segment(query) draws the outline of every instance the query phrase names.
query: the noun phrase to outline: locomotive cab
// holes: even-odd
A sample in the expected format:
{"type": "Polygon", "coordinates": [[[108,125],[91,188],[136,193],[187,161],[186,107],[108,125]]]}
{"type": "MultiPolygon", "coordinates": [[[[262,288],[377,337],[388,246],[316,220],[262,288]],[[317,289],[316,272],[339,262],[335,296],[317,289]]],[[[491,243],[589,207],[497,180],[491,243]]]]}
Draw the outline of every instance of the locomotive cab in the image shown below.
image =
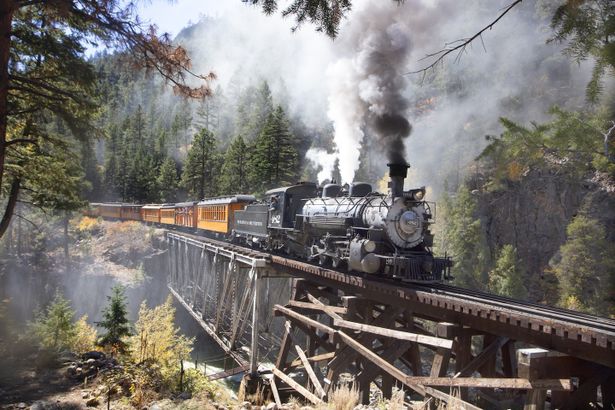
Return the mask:
{"type": "Polygon", "coordinates": [[[283,228],[291,229],[295,227],[296,215],[301,212],[306,200],[317,197],[317,187],[315,183],[305,182],[293,186],[274,189],[266,192],[266,196],[269,201],[269,221],[268,226],[271,228],[283,228]]]}

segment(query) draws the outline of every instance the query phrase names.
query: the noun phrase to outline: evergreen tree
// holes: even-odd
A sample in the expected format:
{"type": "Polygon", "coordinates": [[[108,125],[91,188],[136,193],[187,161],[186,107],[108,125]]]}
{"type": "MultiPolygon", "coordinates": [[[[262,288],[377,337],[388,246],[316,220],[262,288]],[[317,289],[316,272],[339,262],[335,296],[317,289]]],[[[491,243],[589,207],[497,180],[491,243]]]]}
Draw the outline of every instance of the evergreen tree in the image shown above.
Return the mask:
{"type": "Polygon", "coordinates": [[[240,96],[237,112],[236,129],[238,134],[244,136],[246,141],[251,142],[260,135],[267,122],[270,115],[274,111],[272,95],[268,84],[265,80],[259,88],[251,87],[247,87],[240,96]]]}
{"type": "Polygon", "coordinates": [[[58,350],[70,347],[76,334],[75,326],[73,322],[74,311],[72,310],[68,301],[58,292],[44,313],[39,314],[33,325],[33,329],[42,346],[58,350]]]}
{"type": "Polygon", "coordinates": [[[182,176],[182,185],[188,192],[191,198],[196,199],[200,199],[217,195],[217,179],[219,172],[216,167],[219,163],[219,155],[216,149],[216,140],[213,134],[207,129],[201,129],[195,136],[191,147],[190,147],[182,176]]]}
{"type": "Polygon", "coordinates": [[[446,253],[453,257],[454,265],[452,272],[455,277],[455,284],[468,288],[485,290],[488,283],[487,268],[486,246],[480,220],[475,216],[476,210],[476,200],[472,196],[467,186],[463,184],[453,199],[446,194],[441,202],[441,217],[444,213],[445,225],[442,234],[442,253],[446,253]]]}
{"type": "Polygon", "coordinates": [[[489,273],[489,289],[493,292],[505,296],[522,299],[527,297],[527,291],[523,284],[522,271],[519,267],[519,263],[516,249],[512,245],[508,244],[503,246],[499,253],[495,266],[489,273]]]}
{"type": "Polygon", "coordinates": [[[220,102],[222,90],[218,86],[213,95],[202,99],[196,111],[196,117],[195,121],[196,126],[217,132],[220,120],[220,102]]]}
{"type": "Polygon", "coordinates": [[[560,295],[560,302],[563,306],[571,308],[579,308],[596,314],[609,315],[615,314],[615,244],[607,240],[605,228],[596,220],[583,215],[578,215],[570,223],[567,228],[567,239],[560,249],[561,258],[554,266],[555,272],[559,281],[560,295]]]}
{"type": "Polygon", "coordinates": [[[237,194],[250,192],[250,187],[248,181],[248,166],[250,159],[248,148],[241,135],[232,141],[224,156],[224,164],[222,168],[221,185],[221,192],[225,194],[237,194]]]}
{"type": "Polygon", "coordinates": [[[159,170],[157,181],[160,196],[160,200],[164,202],[174,202],[177,200],[178,178],[177,170],[175,162],[172,158],[166,158],[162,164],[159,170]]]}
{"type": "Polygon", "coordinates": [[[124,287],[120,285],[115,285],[112,290],[112,295],[107,297],[109,304],[103,311],[103,321],[95,323],[99,326],[105,329],[106,333],[101,337],[98,343],[101,346],[110,348],[112,352],[116,351],[122,353],[126,351],[127,345],[125,338],[131,335],[129,322],[127,316],[127,305],[124,287]]]}
{"type": "Polygon", "coordinates": [[[288,121],[282,108],[278,106],[276,110],[270,114],[263,130],[254,143],[254,149],[250,164],[250,178],[253,185],[258,190],[264,190],[276,186],[294,183],[298,173],[298,155],[293,134],[290,132],[288,121]]]}

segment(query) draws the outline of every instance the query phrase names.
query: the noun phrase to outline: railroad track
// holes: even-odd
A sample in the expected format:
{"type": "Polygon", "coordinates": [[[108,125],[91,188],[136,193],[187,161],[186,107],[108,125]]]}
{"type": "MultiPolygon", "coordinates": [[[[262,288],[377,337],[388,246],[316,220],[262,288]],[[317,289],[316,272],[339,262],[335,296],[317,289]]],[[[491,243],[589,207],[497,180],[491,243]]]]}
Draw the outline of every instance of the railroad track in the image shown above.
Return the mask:
{"type": "Polygon", "coordinates": [[[589,326],[606,331],[615,332],[615,320],[592,315],[586,313],[573,311],[565,309],[533,302],[524,301],[470,289],[461,288],[445,284],[434,284],[429,286],[417,285],[411,285],[415,288],[422,288],[425,290],[440,294],[494,305],[504,309],[520,311],[548,318],[565,321],[583,326],[589,326]]]}

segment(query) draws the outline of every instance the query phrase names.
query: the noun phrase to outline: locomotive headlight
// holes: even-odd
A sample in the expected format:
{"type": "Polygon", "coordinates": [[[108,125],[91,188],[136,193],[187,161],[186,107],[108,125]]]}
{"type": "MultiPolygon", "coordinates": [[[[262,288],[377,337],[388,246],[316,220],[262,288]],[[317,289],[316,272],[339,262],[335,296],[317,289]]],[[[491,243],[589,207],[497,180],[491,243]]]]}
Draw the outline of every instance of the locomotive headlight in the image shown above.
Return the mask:
{"type": "Polygon", "coordinates": [[[417,190],[414,194],[414,199],[418,201],[421,201],[424,197],[425,193],[426,192],[421,189],[422,190],[417,190]]]}
{"type": "Polygon", "coordinates": [[[420,224],[418,215],[412,211],[405,211],[401,216],[399,220],[399,224],[400,228],[405,234],[410,235],[414,233],[418,230],[420,224]]]}

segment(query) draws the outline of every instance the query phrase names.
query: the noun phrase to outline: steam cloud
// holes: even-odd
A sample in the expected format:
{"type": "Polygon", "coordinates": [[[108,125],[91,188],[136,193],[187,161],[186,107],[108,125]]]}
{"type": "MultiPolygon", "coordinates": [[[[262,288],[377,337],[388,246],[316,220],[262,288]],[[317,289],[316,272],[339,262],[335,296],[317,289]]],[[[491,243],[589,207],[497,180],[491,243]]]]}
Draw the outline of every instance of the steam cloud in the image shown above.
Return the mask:
{"type": "Polygon", "coordinates": [[[400,163],[405,161],[405,150],[404,139],[409,136],[412,128],[406,117],[409,101],[403,92],[406,86],[406,78],[403,74],[411,47],[408,27],[401,22],[396,22],[395,16],[399,11],[396,5],[371,2],[352,18],[352,27],[345,27],[351,34],[342,40],[349,49],[357,50],[356,55],[350,58],[343,58],[333,64],[328,73],[330,95],[328,115],[335,127],[334,141],[338,149],[340,171],[343,182],[352,182],[359,163],[361,144],[366,132],[376,137],[379,146],[385,153],[389,162],[400,163]]]}
{"type": "Polygon", "coordinates": [[[235,118],[238,99],[235,91],[268,80],[277,103],[284,104],[290,115],[301,120],[314,136],[314,148],[308,152],[308,159],[319,169],[318,180],[330,179],[337,158],[343,182],[353,180],[362,151],[370,167],[367,182],[373,182],[386,173],[386,163],[406,149],[406,158],[412,166],[408,180],[414,185],[428,185],[437,193],[447,180],[451,189],[463,179],[467,166],[485,147],[484,135],[497,135],[503,130],[497,119],[502,116],[524,124],[549,120],[548,110],[554,103],[566,109],[576,109],[584,104],[586,86],[591,74],[592,60],[578,64],[562,54],[563,45],[545,41],[552,36],[549,19],[557,2],[542,0],[521,5],[503,19],[478,42],[469,47],[459,61],[453,56],[444,62],[445,68],[429,71],[423,82],[421,75],[402,75],[424,67],[423,57],[440,49],[447,43],[472,34],[494,18],[510,2],[506,0],[486,0],[468,8],[456,0],[412,0],[399,5],[392,0],[353,0],[353,9],[341,26],[339,38],[332,41],[308,24],[292,34],[292,19],[263,15],[260,9],[248,7],[241,3],[229,8],[228,15],[206,20],[184,33],[182,42],[189,48],[197,72],[215,71],[225,99],[221,118],[235,118]],[[328,139],[330,122],[334,127],[334,148],[328,139]],[[412,138],[406,138],[410,129],[405,119],[412,123],[412,138]],[[382,148],[383,155],[373,148],[382,148]]]}

